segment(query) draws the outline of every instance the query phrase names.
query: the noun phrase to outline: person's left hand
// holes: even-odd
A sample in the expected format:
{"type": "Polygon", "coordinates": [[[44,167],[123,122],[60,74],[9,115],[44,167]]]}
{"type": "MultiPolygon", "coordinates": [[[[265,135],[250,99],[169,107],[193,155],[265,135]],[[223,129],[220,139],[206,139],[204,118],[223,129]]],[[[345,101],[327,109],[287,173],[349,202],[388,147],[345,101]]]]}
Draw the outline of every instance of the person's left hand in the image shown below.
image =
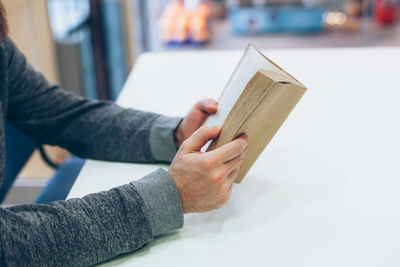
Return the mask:
{"type": "Polygon", "coordinates": [[[210,114],[213,114],[217,112],[217,102],[212,99],[205,99],[196,103],[191,109],[185,118],[182,120],[175,133],[175,144],[178,150],[180,145],[194,133],[203,124],[210,114]]]}

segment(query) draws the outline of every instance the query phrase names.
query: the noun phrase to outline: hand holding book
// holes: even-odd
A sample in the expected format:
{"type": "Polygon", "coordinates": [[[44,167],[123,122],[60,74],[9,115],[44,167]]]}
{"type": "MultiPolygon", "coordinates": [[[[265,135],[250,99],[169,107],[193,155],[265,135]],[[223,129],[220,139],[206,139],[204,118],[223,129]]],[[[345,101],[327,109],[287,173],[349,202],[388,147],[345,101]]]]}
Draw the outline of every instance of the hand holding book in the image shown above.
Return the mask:
{"type": "Polygon", "coordinates": [[[194,106],[178,128],[176,135],[180,141],[185,140],[182,144],[178,144],[179,149],[168,171],[179,193],[184,213],[207,211],[221,206],[229,200],[232,190],[232,182],[241,182],[248,171],[275,134],[304,93],[306,89],[303,85],[264,56],[255,47],[249,46],[220,97],[217,111],[216,103],[210,100],[199,102],[194,106]],[[200,126],[205,120],[205,125],[200,126]]]}
{"type": "Polygon", "coordinates": [[[209,117],[205,123],[208,126],[222,126],[221,133],[217,139],[209,142],[203,147],[202,151],[210,151],[219,147],[233,140],[245,132],[249,137],[249,150],[235,182],[240,183],[248,171],[283,123],[302,96],[306,90],[303,85],[273,62],[267,58],[253,46],[249,45],[244,55],[227,84],[218,101],[219,105],[217,113],[209,117]]]}
{"type": "Polygon", "coordinates": [[[211,152],[205,153],[200,152],[201,147],[205,145],[207,141],[214,139],[220,134],[220,127],[217,126],[213,127],[202,126],[181,145],[168,171],[171,178],[175,184],[181,200],[183,213],[202,212],[218,208],[225,204],[230,198],[232,191],[232,184],[236,178],[240,167],[244,160],[248,145],[247,135],[243,135],[211,152]]]}
{"type": "Polygon", "coordinates": [[[217,108],[218,106],[216,101],[212,99],[204,99],[197,102],[191,109],[185,117],[181,122],[177,128],[174,135],[175,137],[175,143],[177,150],[181,145],[181,144],[193,134],[200,126],[204,124],[209,115],[213,114],[217,112],[217,108]]]}

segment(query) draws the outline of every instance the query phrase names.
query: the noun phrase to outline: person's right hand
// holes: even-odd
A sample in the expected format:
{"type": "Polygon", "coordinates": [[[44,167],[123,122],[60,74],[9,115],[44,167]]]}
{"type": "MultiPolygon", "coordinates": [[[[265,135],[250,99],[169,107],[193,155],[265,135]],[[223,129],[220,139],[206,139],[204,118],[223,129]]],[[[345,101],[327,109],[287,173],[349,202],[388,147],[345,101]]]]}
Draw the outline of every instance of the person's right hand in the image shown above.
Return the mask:
{"type": "Polygon", "coordinates": [[[243,135],[213,151],[203,153],[200,150],[205,143],[209,140],[215,139],[220,133],[220,127],[213,127],[201,126],[191,137],[184,141],[171,164],[168,172],[175,184],[180,196],[183,210],[184,213],[201,212],[219,208],[229,200],[232,190],[232,184],[236,178],[239,169],[243,161],[248,145],[248,139],[246,135],[243,135]]]}

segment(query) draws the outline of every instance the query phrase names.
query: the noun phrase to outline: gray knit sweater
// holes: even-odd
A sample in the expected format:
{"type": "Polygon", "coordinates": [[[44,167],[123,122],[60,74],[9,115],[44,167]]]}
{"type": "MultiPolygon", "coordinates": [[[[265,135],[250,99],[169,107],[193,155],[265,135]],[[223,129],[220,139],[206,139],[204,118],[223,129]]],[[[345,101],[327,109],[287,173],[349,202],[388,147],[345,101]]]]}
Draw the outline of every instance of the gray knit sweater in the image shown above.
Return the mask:
{"type": "MultiPolygon", "coordinates": [[[[28,204],[7,208],[0,208],[0,266],[87,266],[110,259],[120,254],[136,250],[161,233],[183,227],[183,216],[179,195],[173,182],[165,171],[160,169],[138,181],[103,192],[89,195],[80,199],[53,202],[47,205],[28,204]]],[[[5,123],[10,123],[40,143],[62,146],[78,156],[95,159],[130,162],[166,162],[171,161],[175,153],[173,133],[179,122],[179,118],[169,118],[156,114],[122,108],[111,102],[91,101],[74,95],[48,83],[42,75],[31,67],[10,39],[0,42],[0,188],[3,182],[5,157],[5,123]]]]}

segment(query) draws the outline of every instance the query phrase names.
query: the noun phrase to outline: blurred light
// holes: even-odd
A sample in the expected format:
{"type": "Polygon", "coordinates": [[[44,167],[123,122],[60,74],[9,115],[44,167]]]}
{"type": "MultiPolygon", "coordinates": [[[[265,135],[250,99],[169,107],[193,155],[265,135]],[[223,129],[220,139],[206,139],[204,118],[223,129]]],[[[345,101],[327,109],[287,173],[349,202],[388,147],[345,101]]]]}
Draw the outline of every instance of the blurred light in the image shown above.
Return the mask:
{"type": "Polygon", "coordinates": [[[329,25],[342,25],[346,22],[347,18],[347,17],[344,13],[336,11],[329,11],[324,13],[323,18],[324,22],[329,25]]]}
{"type": "Polygon", "coordinates": [[[90,5],[88,0],[70,0],[68,1],[64,0],[49,0],[48,2],[49,18],[51,27],[53,34],[56,39],[60,39],[64,38],[68,36],[69,32],[75,28],[81,23],[87,19],[90,13],[90,5]]]}

